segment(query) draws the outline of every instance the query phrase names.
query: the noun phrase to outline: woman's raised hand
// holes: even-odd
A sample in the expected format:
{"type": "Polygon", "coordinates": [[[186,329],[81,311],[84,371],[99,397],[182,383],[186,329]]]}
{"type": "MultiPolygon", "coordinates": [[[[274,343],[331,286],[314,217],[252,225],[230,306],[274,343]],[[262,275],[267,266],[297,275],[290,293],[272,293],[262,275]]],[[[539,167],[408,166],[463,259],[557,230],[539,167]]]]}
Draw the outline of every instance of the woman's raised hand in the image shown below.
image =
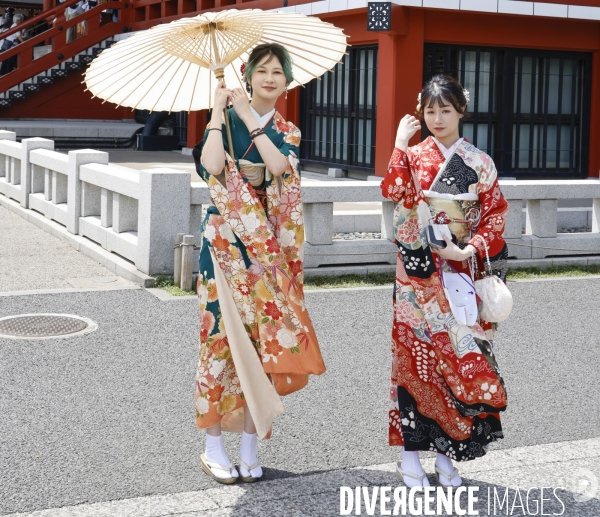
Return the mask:
{"type": "Polygon", "coordinates": [[[240,88],[236,88],[232,90],[232,104],[233,108],[241,120],[247,125],[251,122],[256,122],[256,120],[252,114],[250,107],[250,102],[247,95],[245,91],[240,88]]]}
{"type": "Polygon", "coordinates": [[[215,90],[214,98],[213,109],[219,112],[225,109],[232,95],[232,91],[227,89],[223,79],[218,82],[218,84],[215,90]]]}
{"type": "Polygon", "coordinates": [[[416,133],[421,127],[420,121],[415,117],[407,114],[400,121],[397,131],[395,143],[395,147],[399,148],[406,152],[408,147],[408,142],[416,133]]]}

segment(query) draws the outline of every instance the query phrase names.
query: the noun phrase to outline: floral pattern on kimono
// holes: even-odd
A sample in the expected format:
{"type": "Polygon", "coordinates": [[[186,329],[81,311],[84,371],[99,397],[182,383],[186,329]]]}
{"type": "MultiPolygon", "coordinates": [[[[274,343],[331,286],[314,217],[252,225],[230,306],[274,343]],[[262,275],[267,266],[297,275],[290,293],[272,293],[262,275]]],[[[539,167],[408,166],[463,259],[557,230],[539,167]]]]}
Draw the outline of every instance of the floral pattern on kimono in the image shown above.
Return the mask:
{"type": "MultiPolygon", "coordinates": [[[[281,396],[305,387],[309,374],[322,374],[325,369],[314,330],[304,303],[303,282],[303,246],[304,236],[298,153],[300,134],[298,129],[276,112],[265,128],[267,135],[286,158],[288,168],[279,179],[267,174],[262,185],[253,187],[230,155],[225,136],[224,185],[199,163],[200,152],[197,145],[195,154],[198,172],[208,185],[214,206],[210,206],[202,227],[202,242],[198,283],[200,330],[200,355],[196,377],[196,422],[198,428],[212,427],[226,415],[245,405],[244,394],[237,375],[221,313],[213,263],[214,256],[226,279],[240,318],[267,374],[281,396]]],[[[234,110],[228,110],[235,152],[256,163],[262,163],[261,157],[249,136],[247,129],[234,110]]]]}
{"type": "MultiPolygon", "coordinates": [[[[429,137],[406,152],[394,149],[386,175],[381,184],[382,195],[395,203],[394,220],[395,240],[399,250],[393,299],[394,313],[392,335],[392,366],[389,419],[389,445],[403,445],[408,451],[427,450],[439,452],[459,461],[473,459],[485,454],[487,444],[503,437],[499,413],[506,408],[506,391],[493,353],[491,340],[496,326],[481,320],[471,327],[458,324],[452,314],[444,292],[439,272],[441,261],[432,253],[417,215],[416,206],[426,190],[444,194],[477,194],[480,202],[468,207],[478,212],[470,225],[470,237],[463,240],[459,245],[473,244],[477,250],[478,271],[482,271],[485,248],[479,237],[485,239],[495,274],[505,278],[507,249],[502,237],[508,206],[498,186],[497,173],[492,160],[465,139],[447,161],[433,139],[429,137]],[[413,177],[418,178],[420,189],[415,188],[413,177]]],[[[457,271],[469,274],[468,262],[448,261],[457,271]]]]}

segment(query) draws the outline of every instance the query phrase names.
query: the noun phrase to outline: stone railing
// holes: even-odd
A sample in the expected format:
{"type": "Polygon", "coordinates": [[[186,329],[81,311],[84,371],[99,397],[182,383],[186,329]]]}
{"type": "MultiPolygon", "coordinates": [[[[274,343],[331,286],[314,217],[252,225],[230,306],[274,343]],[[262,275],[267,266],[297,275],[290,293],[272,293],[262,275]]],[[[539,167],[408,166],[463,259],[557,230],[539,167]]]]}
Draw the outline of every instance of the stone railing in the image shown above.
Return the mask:
{"type": "Polygon", "coordinates": [[[505,230],[504,236],[509,244],[509,257],[521,259],[537,259],[553,256],[565,256],[587,254],[600,255],[600,179],[585,179],[581,180],[504,180],[500,181],[501,190],[511,206],[505,230]],[[568,233],[557,233],[559,212],[558,201],[569,199],[592,199],[591,224],[592,232],[568,233]],[[525,227],[524,232],[522,222],[523,202],[525,200],[525,227]]]}
{"type": "Polygon", "coordinates": [[[359,265],[369,263],[395,264],[398,249],[393,242],[394,236],[392,219],[394,204],[382,199],[379,181],[344,181],[339,183],[325,182],[323,184],[303,186],[302,191],[306,243],[305,248],[305,267],[309,268],[330,265],[359,265]],[[350,203],[355,202],[381,202],[382,208],[380,230],[382,239],[339,240],[333,241],[334,225],[334,206],[336,202],[350,203]]]}
{"type": "MultiPolygon", "coordinates": [[[[80,150],[65,154],[54,151],[54,141],[38,138],[16,140],[14,132],[0,131],[0,201],[34,220],[48,231],[77,237],[88,246],[125,261],[132,267],[146,275],[173,274],[173,250],[178,233],[193,234],[197,245],[204,206],[209,203],[208,189],[188,172],[165,169],[136,170],[109,164],[109,154],[100,151],[80,150]],[[59,225],[48,226],[47,220],[53,221],[59,225]]],[[[305,265],[308,269],[347,265],[357,266],[379,264],[394,265],[397,254],[392,227],[393,203],[382,199],[378,181],[346,181],[303,185],[304,220],[306,236],[305,265]],[[334,203],[381,203],[380,239],[334,240],[334,203]]],[[[509,246],[510,257],[535,259],[560,255],[600,254],[600,180],[576,180],[572,181],[501,181],[502,190],[511,205],[505,233],[509,246]],[[592,199],[592,233],[557,234],[558,199],[592,199]],[[524,199],[526,203],[525,233],[521,230],[524,199]],[[531,245],[562,249],[531,248],[531,245]]],[[[199,263],[197,250],[194,256],[194,271],[199,263]]]]}
{"type": "Polygon", "coordinates": [[[15,132],[0,131],[0,194],[17,202],[22,209],[32,210],[63,226],[68,233],[86,238],[108,252],[113,252],[135,265],[138,270],[147,275],[168,274],[173,273],[173,246],[178,232],[197,233],[199,225],[199,205],[192,205],[191,201],[208,202],[208,192],[192,195],[189,172],[166,169],[137,170],[108,164],[109,153],[91,150],[70,151],[67,155],[53,151],[54,141],[40,138],[23,139],[21,143],[15,142],[15,132]]]}

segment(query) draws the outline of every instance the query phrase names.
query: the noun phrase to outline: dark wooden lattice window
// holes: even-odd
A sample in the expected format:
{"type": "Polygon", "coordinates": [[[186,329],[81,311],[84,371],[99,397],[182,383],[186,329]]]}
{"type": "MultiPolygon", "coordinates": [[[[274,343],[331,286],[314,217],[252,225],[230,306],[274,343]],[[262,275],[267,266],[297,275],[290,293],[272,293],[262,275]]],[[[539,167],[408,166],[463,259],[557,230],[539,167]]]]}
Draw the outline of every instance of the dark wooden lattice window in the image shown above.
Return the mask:
{"type": "Polygon", "coordinates": [[[471,47],[427,44],[425,48],[424,79],[427,80],[437,73],[448,73],[458,78],[471,93],[470,116],[461,126],[462,135],[492,156],[501,175],[522,177],[577,178],[588,177],[589,138],[591,90],[591,54],[586,53],[471,47]]]}
{"type": "Polygon", "coordinates": [[[327,73],[319,80],[313,80],[301,89],[300,100],[301,115],[300,128],[302,132],[301,155],[301,163],[370,171],[374,169],[375,153],[376,98],[377,84],[377,46],[358,46],[348,48],[348,55],[337,65],[332,73],[327,73]]]}

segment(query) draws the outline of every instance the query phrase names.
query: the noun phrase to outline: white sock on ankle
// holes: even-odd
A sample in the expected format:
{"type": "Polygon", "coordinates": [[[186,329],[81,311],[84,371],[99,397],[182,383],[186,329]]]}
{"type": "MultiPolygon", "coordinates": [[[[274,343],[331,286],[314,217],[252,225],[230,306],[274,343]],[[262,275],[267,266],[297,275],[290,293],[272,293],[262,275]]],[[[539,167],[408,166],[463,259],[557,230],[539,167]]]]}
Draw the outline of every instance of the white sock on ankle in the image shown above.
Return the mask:
{"type": "MultiPolygon", "coordinates": [[[[442,469],[449,474],[451,474],[455,468],[453,464],[451,459],[444,455],[437,452],[436,465],[441,469],[442,469]]],[[[448,485],[459,486],[462,484],[462,480],[459,475],[454,476],[451,480],[442,474],[440,474],[441,480],[444,484],[448,485]]]]}
{"type": "MultiPolygon", "coordinates": [[[[207,461],[217,463],[225,467],[232,466],[224,447],[224,442],[222,434],[218,436],[213,436],[206,433],[206,440],[205,455],[207,461]]],[[[211,468],[212,472],[218,477],[223,478],[234,477],[238,477],[237,470],[234,468],[230,476],[229,471],[224,471],[221,469],[215,468],[211,468]]]]}
{"type": "MultiPolygon", "coordinates": [[[[257,442],[257,433],[249,434],[244,431],[242,433],[240,449],[240,459],[249,466],[250,466],[257,462],[258,460],[256,452],[257,442]]],[[[256,478],[261,477],[263,473],[260,465],[248,471],[243,465],[240,465],[240,470],[243,476],[246,477],[250,476],[256,478]]]]}
{"type": "MultiPolygon", "coordinates": [[[[401,470],[421,476],[424,472],[420,461],[418,451],[406,451],[404,447],[401,447],[402,455],[401,470]]],[[[404,475],[403,480],[407,487],[411,488],[414,487],[426,487],[431,486],[426,476],[421,482],[419,479],[404,475]]]]}

